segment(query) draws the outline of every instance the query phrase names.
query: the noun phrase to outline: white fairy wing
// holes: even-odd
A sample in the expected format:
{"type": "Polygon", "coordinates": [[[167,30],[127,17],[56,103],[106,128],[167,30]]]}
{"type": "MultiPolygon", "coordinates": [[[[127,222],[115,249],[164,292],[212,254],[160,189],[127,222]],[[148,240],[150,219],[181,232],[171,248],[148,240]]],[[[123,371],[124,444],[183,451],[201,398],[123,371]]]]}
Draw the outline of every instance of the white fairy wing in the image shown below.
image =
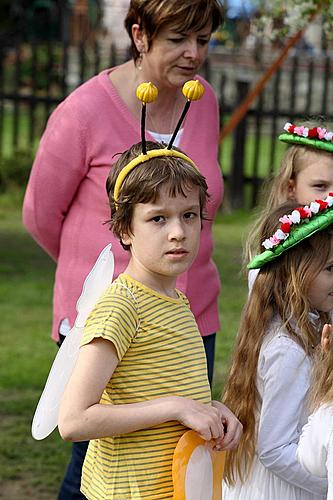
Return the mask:
{"type": "Polygon", "coordinates": [[[81,295],[78,300],[76,308],[78,313],[73,327],[68,334],[62,344],[54,360],[43,391],[37,406],[32,423],[32,436],[37,440],[41,440],[48,436],[56,428],[58,421],[59,407],[64,390],[71,375],[78,356],[81,339],[84,325],[89,314],[100,297],[111,283],[113,278],[114,264],[113,254],[111,250],[111,243],[103,249],[90,273],[86,277],[81,295]]]}

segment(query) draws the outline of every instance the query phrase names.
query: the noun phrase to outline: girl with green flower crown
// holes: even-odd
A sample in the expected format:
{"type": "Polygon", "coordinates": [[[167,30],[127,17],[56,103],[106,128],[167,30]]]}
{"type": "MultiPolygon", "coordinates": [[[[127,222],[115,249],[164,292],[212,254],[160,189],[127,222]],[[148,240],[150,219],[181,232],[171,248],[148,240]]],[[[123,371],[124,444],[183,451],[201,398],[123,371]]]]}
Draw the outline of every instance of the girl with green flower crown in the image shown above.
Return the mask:
{"type": "Polygon", "coordinates": [[[247,268],[259,270],[243,311],[223,401],[235,414],[243,424],[244,430],[239,447],[228,454],[225,471],[224,500],[326,500],[327,479],[310,473],[298,463],[296,453],[302,427],[306,423],[308,415],[307,397],[310,385],[310,375],[315,347],[320,343],[320,336],[325,324],[329,322],[333,306],[333,192],[321,199],[300,207],[296,202],[288,202],[266,214],[262,224],[260,238],[263,251],[253,258],[247,268]]]}

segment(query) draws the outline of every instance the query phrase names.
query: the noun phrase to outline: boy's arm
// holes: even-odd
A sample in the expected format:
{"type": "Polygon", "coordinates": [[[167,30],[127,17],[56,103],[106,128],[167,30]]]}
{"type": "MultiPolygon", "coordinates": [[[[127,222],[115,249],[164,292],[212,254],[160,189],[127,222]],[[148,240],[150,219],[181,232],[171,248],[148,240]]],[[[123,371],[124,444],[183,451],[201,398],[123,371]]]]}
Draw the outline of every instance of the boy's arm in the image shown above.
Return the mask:
{"type": "Polygon", "coordinates": [[[203,404],[186,398],[173,396],[153,399],[145,402],[121,405],[100,404],[100,398],[118,363],[118,359],[114,345],[108,340],[97,338],[88,344],[81,347],[78,360],[66,389],[61,403],[58,427],[63,440],[78,441],[95,439],[129,433],[141,429],[149,428],[162,423],[173,420],[179,421],[185,426],[198,432],[200,436],[206,440],[223,438],[224,432],[220,411],[212,406],[203,404]]]}

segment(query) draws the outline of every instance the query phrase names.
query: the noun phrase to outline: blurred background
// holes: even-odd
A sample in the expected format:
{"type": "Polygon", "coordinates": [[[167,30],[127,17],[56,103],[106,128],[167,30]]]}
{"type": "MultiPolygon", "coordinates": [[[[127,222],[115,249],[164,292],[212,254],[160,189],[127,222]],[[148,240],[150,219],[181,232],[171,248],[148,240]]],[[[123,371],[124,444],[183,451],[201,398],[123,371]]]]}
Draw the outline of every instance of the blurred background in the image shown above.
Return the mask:
{"type": "MultiPolygon", "coordinates": [[[[0,189],[13,177],[28,175],[33,155],[50,112],[71,90],[100,70],[120,63],[129,57],[129,45],[123,22],[128,6],[128,0],[1,0],[0,7],[0,160],[1,164],[0,189]]],[[[277,144],[276,137],[286,121],[303,121],[313,116],[325,115],[329,121],[333,121],[332,44],[323,30],[323,17],[319,15],[313,20],[304,19],[306,29],[297,44],[292,47],[283,63],[268,81],[264,89],[252,103],[238,126],[221,143],[221,164],[227,184],[231,208],[256,206],[261,182],[273,172],[280,159],[284,146],[277,144]]],[[[209,56],[201,73],[212,83],[219,97],[222,128],[258,79],[279,55],[288,38],[290,24],[297,25],[296,19],[288,19],[289,25],[285,23],[288,12],[271,12],[271,18],[264,12],[267,2],[251,0],[225,0],[226,23],[211,39],[209,56]]],[[[277,7],[278,2],[270,2],[277,7]]]]}
{"type": "MultiPolygon", "coordinates": [[[[69,444],[62,442],[57,432],[42,442],[33,441],[29,430],[33,413],[57,348],[49,337],[51,321],[52,290],[55,265],[27,234],[21,225],[21,206],[25,187],[39,140],[51,111],[70,91],[97,72],[129,59],[129,45],[123,22],[128,6],[128,0],[0,0],[0,344],[0,498],[7,500],[46,500],[55,499],[69,454],[69,444]]],[[[276,140],[286,121],[298,122],[325,115],[329,129],[333,130],[333,44],[329,37],[333,30],[327,29],[327,13],[332,12],[332,0],[285,0],[228,0],[223,2],[226,14],[226,22],[210,41],[209,56],[201,72],[215,88],[220,104],[221,132],[220,158],[222,171],[226,181],[226,196],[215,226],[215,259],[222,277],[222,290],[220,304],[222,331],[218,336],[213,391],[215,399],[221,392],[241,309],[247,293],[246,279],[241,275],[242,245],[260,198],[260,189],[278,166],[286,146],[276,140]],[[244,99],[267,74],[265,86],[244,106],[244,99]],[[316,17],[309,15],[309,5],[321,9],[316,17]],[[287,4],[298,7],[298,14],[286,8],[287,4]],[[303,26],[304,30],[297,38],[297,44],[293,36],[303,26]]]]}

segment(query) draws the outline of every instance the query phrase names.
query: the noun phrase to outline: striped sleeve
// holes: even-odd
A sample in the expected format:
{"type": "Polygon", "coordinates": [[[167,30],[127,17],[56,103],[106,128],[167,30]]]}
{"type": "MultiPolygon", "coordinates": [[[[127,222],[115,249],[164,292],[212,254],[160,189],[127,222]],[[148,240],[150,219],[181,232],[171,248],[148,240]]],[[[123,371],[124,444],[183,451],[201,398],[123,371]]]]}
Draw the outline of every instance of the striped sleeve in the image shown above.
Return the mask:
{"type": "Polygon", "coordinates": [[[136,334],[139,322],[136,303],[128,290],[124,287],[118,284],[113,284],[107,291],[98,302],[88,318],[84,330],[81,345],[86,345],[95,338],[102,338],[110,341],[114,344],[119,361],[123,358],[136,334]]]}

